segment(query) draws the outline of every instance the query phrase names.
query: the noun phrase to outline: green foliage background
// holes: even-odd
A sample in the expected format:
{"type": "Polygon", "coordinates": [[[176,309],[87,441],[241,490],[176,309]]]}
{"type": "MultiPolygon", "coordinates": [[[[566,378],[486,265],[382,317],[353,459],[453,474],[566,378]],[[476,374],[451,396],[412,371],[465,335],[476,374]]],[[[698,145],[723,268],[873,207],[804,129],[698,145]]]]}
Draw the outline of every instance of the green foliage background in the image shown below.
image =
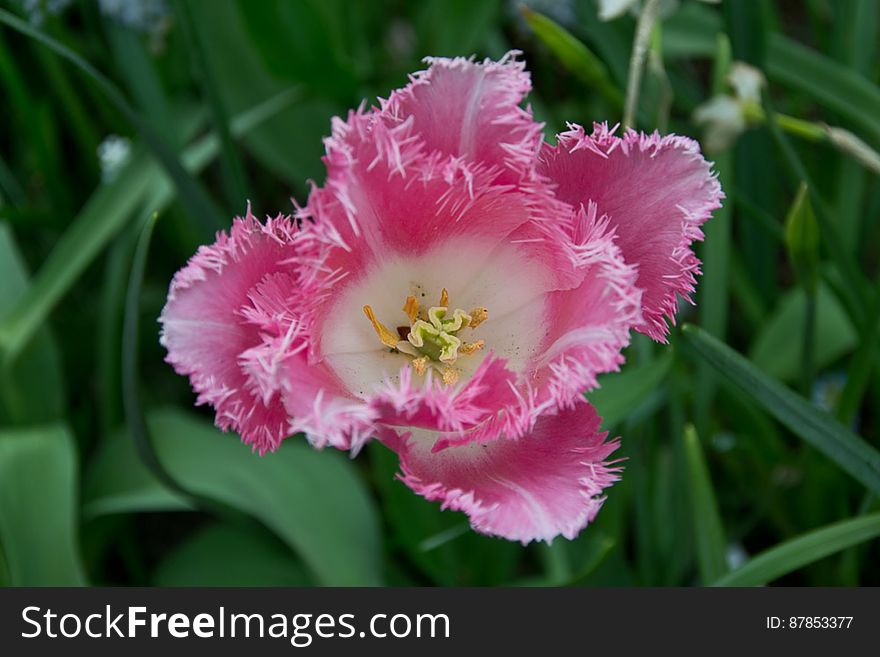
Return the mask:
{"type": "Polygon", "coordinates": [[[164,363],[156,322],[172,273],[250,200],[257,216],[290,211],[290,197],[305,200],[308,179],[322,180],[322,142],[331,117],[404,83],[424,55],[500,56],[513,47],[523,51],[536,88],[531,101],[549,140],[567,121],[621,120],[636,20],[632,15],[601,23],[592,0],[526,2],[530,10],[498,0],[182,0],[165,3],[168,13],[148,31],[105,14],[98,2],[80,0],[53,14],[49,2],[4,1],[0,20],[0,555],[0,583],[7,585],[756,585],[879,585],[880,389],[880,236],[878,171],[827,141],[822,122],[850,130],[870,149],[880,148],[879,2],[862,0],[680,2],[655,30],[636,114],[637,127],[702,136],[692,118],[695,107],[721,91],[731,59],[749,62],[768,77],[762,121],[714,157],[728,201],[708,226],[697,307],[684,306],[668,347],[636,337],[622,373],[606,376],[592,397],[610,430],[622,436],[626,470],[594,523],[574,541],[524,547],[469,532],[465,518],[415,496],[395,479],[395,455],[373,443],[356,460],[291,439],[265,459],[216,429],[183,380],[164,363]],[[96,148],[111,133],[131,139],[131,156],[115,176],[102,178],[96,148]],[[25,14],[44,7],[36,25],[25,14]],[[799,131],[791,116],[814,127],[799,131]]]}

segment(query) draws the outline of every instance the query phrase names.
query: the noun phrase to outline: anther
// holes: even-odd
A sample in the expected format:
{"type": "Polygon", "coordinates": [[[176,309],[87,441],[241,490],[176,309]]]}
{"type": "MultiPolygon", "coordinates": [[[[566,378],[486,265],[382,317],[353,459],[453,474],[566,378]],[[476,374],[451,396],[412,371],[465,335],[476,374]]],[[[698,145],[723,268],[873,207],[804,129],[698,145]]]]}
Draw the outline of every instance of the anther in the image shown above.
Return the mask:
{"type": "Polygon", "coordinates": [[[485,346],[485,342],[481,339],[471,343],[464,343],[459,347],[458,352],[461,355],[469,355],[474,353],[480,350],[485,346]]]}
{"type": "Polygon", "coordinates": [[[488,319],[488,310],[484,307],[478,307],[470,311],[470,322],[469,326],[472,328],[475,328],[488,319]]]}
{"type": "Polygon", "coordinates": [[[418,375],[422,376],[426,373],[428,366],[429,360],[428,356],[421,356],[423,357],[415,358],[412,362],[413,368],[418,375]]]}
{"type": "Polygon", "coordinates": [[[411,325],[415,322],[418,316],[419,306],[418,300],[413,296],[408,296],[402,310],[406,313],[411,325]]]}
{"type": "Polygon", "coordinates": [[[363,308],[364,313],[370,321],[382,344],[390,348],[396,348],[399,341],[398,337],[386,327],[377,320],[370,305],[365,305],[363,308]]]}
{"type": "Polygon", "coordinates": [[[459,380],[459,375],[458,371],[450,367],[447,367],[442,370],[442,379],[445,385],[453,385],[459,380]]]}

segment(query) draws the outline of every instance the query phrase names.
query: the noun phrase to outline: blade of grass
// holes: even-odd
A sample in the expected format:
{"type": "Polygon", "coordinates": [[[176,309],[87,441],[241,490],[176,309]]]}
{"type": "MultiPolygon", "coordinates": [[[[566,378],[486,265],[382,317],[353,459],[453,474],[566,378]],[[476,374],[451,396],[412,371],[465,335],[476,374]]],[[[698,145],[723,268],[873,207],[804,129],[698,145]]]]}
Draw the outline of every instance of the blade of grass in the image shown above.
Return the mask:
{"type": "Polygon", "coordinates": [[[860,74],[792,40],[775,33],[768,43],[767,73],[772,79],[806,93],[865,132],[865,136],[876,145],[880,142],[880,89],[860,74]]]}
{"type": "Polygon", "coordinates": [[[67,47],[31,26],[6,10],[0,9],[0,21],[16,31],[42,44],[86,73],[104,93],[108,99],[139,132],[173,181],[190,218],[199,224],[208,235],[221,226],[221,213],[214,202],[201,185],[186,171],[173,151],[145,119],[132,108],[124,96],[114,84],[88,62],[67,47]]]}
{"type": "Polygon", "coordinates": [[[49,114],[49,109],[44,102],[38,102],[30,93],[18,65],[21,59],[12,53],[7,46],[2,33],[0,33],[0,84],[2,82],[4,106],[8,114],[5,118],[15,130],[27,134],[28,138],[25,143],[19,145],[20,156],[45,178],[45,184],[54,191],[53,202],[57,209],[66,208],[69,201],[67,188],[60,169],[60,159],[55,156],[56,151],[52,147],[51,139],[43,125],[43,120],[49,114]]]}
{"type": "MultiPolygon", "coordinates": [[[[877,40],[878,16],[880,12],[880,5],[873,0],[852,0],[842,4],[834,13],[832,41],[835,58],[842,64],[866,76],[870,76],[874,65],[877,40]]],[[[835,192],[834,207],[841,229],[841,234],[846,245],[855,252],[857,248],[859,234],[863,218],[864,196],[868,181],[868,174],[856,163],[847,158],[841,158],[833,188],[835,192]]]]}
{"type": "Polygon", "coordinates": [[[151,213],[144,223],[137,240],[125,297],[125,307],[122,332],[121,377],[122,388],[121,392],[126,422],[141,460],[158,480],[167,488],[189,500],[196,501],[196,497],[173,477],[169,473],[159,459],[153,446],[140,400],[139,388],[140,384],[138,356],[138,337],[140,296],[153,229],[158,218],[158,213],[151,213]]]}
{"type": "Polygon", "coordinates": [[[876,364],[877,348],[880,337],[880,285],[875,290],[874,297],[868,313],[868,322],[869,330],[863,335],[858,347],[853,355],[847,368],[846,382],[836,410],[836,415],[839,421],[848,427],[852,424],[861,405],[869,382],[872,370],[876,364]]]}
{"type": "Polygon", "coordinates": [[[136,149],[130,162],[112,185],[100,186],[58,241],[48,257],[36,274],[28,291],[0,323],[0,346],[7,361],[14,360],[40,327],[58,302],[112,237],[125,223],[142,201],[155,171],[143,149],[136,149]]]}
{"type": "MultiPolygon", "coordinates": [[[[15,363],[0,363],[0,425],[29,426],[59,421],[66,415],[66,388],[61,365],[61,357],[55,340],[48,327],[41,327],[30,346],[15,363]]],[[[21,296],[25,295],[30,285],[29,275],[26,263],[19,249],[12,230],[5,222],[0,225],[0,313],[13,306],[21,296]]]]}
{"type": "Polygon", "coordinates": [[[697,552],[697,559],[701,581],[706,584],[715,581],[727,572],[726,551],[726,541],[718,507],[708,469],[698,435],[693,426],[687,425],[684,434],[684,445],[687,464],[690,497],[694,535],[697,552]]]}
{"type": "Polygon", "coordinates": [[[595,88],[614,109],[622,110],[624,105],[624,97],[612,81],[603,62],[579,40],[550,18],[523,6],[521,10],[526,21],[536,35],[551,51],[563,66],[590,88],[595,88]]]}
{"type": "Polygon", "coordinates": [[[746,564],[713,582],[712,586],[761,586],[812,563],[847,548],[880,536],[880,512],[864,517],[843,521],[812,531],[780,544],[761,553],[749,560],[746,564]]]}
{"type": "Polygon", "coordinates": [[[872,491],[880,493],[880,453],[861,437],[852,433],[816,407],[781,384],[767,376],[740,354],[693,325],[685,325],[682,329],[687,341],[699,355],[711,364],[721,373],[744,390],[760,406],[798,436],[821,452],[845,471],[872,491]]]}
{"type": "Polygon", "coordinates": [[[119,389],[121,344],[120,338],[125,301],[127,274],[130,269],[135,245],[132,241],[130,233],[126,232],[116,238],[110,247],[105,262],[95,349],[97,356],[97,394],[101,432],[105,437],[118,427],[123,418],[122,401],[119,389]]]}
{"type": "MultiPolygon", "coordinates": [[[[59,301],[93,260],[126,224],[146,195],[150,194],[152,205],[148,210],[160,211],[173,200],[175,188],[143,150],[136,148],[130,162],[111,184],[99,187],[68,228],[38,272],[28,292],[0,323],[0,350],[5,359],[12,361],[25,346],[59,301]]],[[[299,96],[297,90],[289,89],[268,99],[233,119],[231,126],[234,136],[241,137],[285,108],[299,96]]],[[[182,155],[183,163],[194,171],[200,171],[218,154],[220,145],[216,135],[209,134],[187,148],[182,155]]],[[[194,129],[197,122],[191,120],[194,129]]]]}
{"type": "MultiPolygon", "coordinates": [[[[99,138],[92,119],[83,104],[81,97],[76,91],[68,78],[67,71],[63,70],[59,62],[47,50],[37,47],[36,52],[50,84],[57,96],[63,110],[58,117],[69,122],[78,147],[83,153],[95,153],[99,142],[99,138]]],[[[94,158],[86,158],[81,164],[97,172],[98,164],[94,158]]]]}
{"type": "MultiPolygon", "coordinates": [[[[734,179],[733,172],[734,157],[729,149],[716,154],[714,167],[723,189],[728,190],[728,199],[705,227],[705,240],[702,247],[703,277],[699,292],[700,321],[702,326],[713,335],[724,341],[728,322],[730,263],[732,232],[731,216],[733,203],[729,190],[734,179]]],[[[707,363],[700,363],[697,374],[698,383],[695,393],[695,409],[697,424],[701,432],[708,435],[710,413],[716,386],[714,375],[707,363]]],[[[720,33],[713,67],[712,94],[716,95],[724,92],[731,61],[731,46],[726,36],[720,33]]]]}
{"type": "Polygon", "coordinates": [[[229,116],[220,94],[210,62],[205,54],[204,34],[194,19],[190,3],[186,0],[178,0],[176,4],[178,10],[177,14],[187,38],[192,54],[195,72],[203,94],[207,99],[213,115],[213,126],[220,139],[222,171],[225,182],[225,190],[228,195],[229,207],[237,207],[245,199],[251,199],[246,173],[237,149],[234,144],[229,125],[229,116]]]}
{"type": "Polygon", "coordinates": [[[759,329],[764,323],[767,313],[766,305],[748,274],[745,264],[737,251],[732,251],[730,261],[730,283],[731,294],[736,303],[740,318],[746,322],[752,331],[759,329]]]}
{"type": "Polygon", "coordinates": [[[154,64],[140,35],[130,28],[123,25],[113,18],[103,15],[104,29],[119,76],[123,79],[130,96],[140,112],[172,147],[176,150],[185,142],[183,135],[177,134],[175,118],[163,89],[161,80],[154,64]]]}

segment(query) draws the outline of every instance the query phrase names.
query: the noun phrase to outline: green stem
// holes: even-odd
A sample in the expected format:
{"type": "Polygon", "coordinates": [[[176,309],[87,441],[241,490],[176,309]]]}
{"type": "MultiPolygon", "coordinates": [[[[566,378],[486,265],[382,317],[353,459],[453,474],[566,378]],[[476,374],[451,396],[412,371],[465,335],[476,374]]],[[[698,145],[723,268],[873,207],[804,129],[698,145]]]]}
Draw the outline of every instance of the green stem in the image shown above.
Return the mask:
{"type": "Polygon", "coordinates": [[[554,544],[542,545],[542,555],[548,579],[555,585],[559,585],[566,582],[571,579],[572,571],[569,558],[566,550],[567,548],[566,544],[557,540],[554,544]]]}
{"type": "Polygon", "coordinates": [[[803,370],[803,395],[809,399],[812,391],[814,375],[814,360],[813,356],[815,337],[816,303],[816,296],[815,289],[806,291],[806,298],[802,352],[803,370]]]}
{"type": "MultiPolygon", "coordinates": [[[[775,118],[779,128],[790,134],[815,142],[829,142],[827,130],[822,124],[801,119],[787,115],[776,113],[775,118]]],[[[750,124],[759,125],[765,124],[767,120],[766,112],[758,103],[747,102],[742,105],[743,115],[750,124]]]]}
{"type": "Polygon", "coordinates": [[[660,0],[648,0],[643,7],[638,21],[630,59],[624,110],[623,123],[625,128],[634,127],[643,70],[646,57],[651,40],[653,29],[658,13],[660,0]]]}

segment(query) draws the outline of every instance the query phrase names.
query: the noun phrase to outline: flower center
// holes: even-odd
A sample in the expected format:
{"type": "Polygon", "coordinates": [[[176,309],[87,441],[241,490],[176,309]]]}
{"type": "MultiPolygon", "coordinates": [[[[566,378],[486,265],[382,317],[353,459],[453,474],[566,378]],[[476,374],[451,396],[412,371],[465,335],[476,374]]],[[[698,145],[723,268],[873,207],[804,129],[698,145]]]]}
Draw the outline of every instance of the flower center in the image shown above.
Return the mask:
{"type": "Polygon", "coordinates": [[[424,375],[429,367],[438,370],[447,386],[453,384],[459,379],[459,370],[454,367],[460,357],[475,353],[484,347],[484,341],[464,342],[461,337],[462,331],[467,328],[474,329],[488,318],[487,308],[478,307],[468,313],[457,307],[450,313],[448,291],[443,288],[438,306],[422,309],[416,296],[408,296],[402,308],[410,324],[397,327],[397,334],[378,321],[370,305],[365,305],[363,310],[373,327],[381,343],[394,352],[411,356],[413,369],[420,375],[424,375]]]}

